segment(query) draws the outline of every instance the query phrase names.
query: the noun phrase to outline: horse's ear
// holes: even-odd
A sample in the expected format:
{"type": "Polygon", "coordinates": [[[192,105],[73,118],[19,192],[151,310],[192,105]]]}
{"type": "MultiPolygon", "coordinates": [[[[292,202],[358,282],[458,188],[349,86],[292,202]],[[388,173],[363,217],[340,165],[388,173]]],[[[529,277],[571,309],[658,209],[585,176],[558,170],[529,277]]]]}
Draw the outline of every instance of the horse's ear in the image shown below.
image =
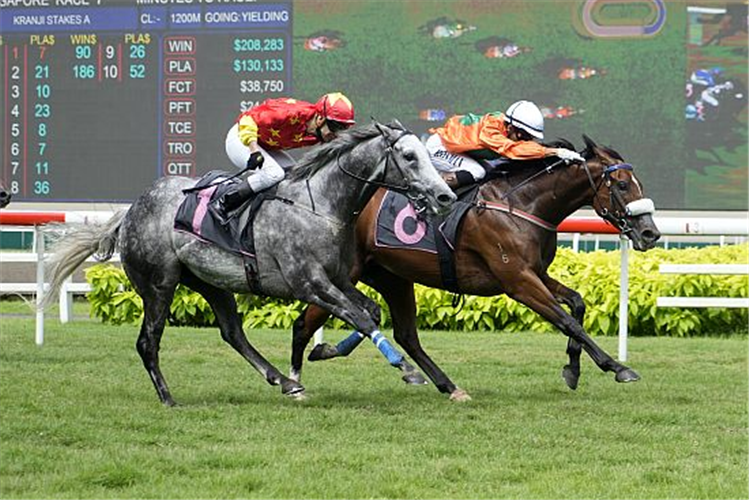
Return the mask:
{"type": "Polygon", "coordinates": [[[585,149],[582,154],[586,159],[591,159],[597,155],[596,151],[598,147],[596,143],[589,137],[583,133],[583,137],[585,145],[585,149]]]}
{"type": "Polygon", "coordinates": [[[391,128],[393,128],[401,130],[405,130],[405,128],[401,122],[398,119],[394,118],[391,123],[391,128]]]}
{"type": "Polygon", "coordinates": [[[583,138],[585,143],[586,149],[592,152],[593,150],[597,148],[597,144],[589,137],[587,135],[583,134],[583,138]]]}
{"type": "Polygon", "coordinates": [[[372,117],[373,122],[373,126],[377,129],[382,136],[386,136],[386,133],[384,129],[384,125],[382,124],[372,117]]]}

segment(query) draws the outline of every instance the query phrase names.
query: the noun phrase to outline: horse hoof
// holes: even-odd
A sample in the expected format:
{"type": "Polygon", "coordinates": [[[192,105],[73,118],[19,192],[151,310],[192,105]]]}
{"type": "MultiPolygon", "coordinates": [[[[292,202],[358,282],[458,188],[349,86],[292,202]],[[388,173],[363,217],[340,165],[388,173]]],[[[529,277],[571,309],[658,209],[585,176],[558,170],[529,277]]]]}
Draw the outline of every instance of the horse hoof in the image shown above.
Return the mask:
{"type": "Polygon", "coordinates": [[[402,377],[402,380],[409,385],[425,385],[429,383],[420,372],[416,371],[406,372],[402,377]]]}
{"type": "Polygon", "coordinates": [[[472,398],[469,396],[467,392],[461,389],[457,388],[451,393],[449,400],[457,402],[464,402],[471,401],[472,398]]]}
{"type": "Polygon", "coordinates": [[[301,393],[305,391],[304,387],[300,384],[292,380],[288,379],[282,383],[282,395],[293,396],[296,394],[301,393]]]}
{"type": "Polygon", "coordinates": [[[326,343],[322,343],[314,346],[314,347],[308,356],[308,361],[314,361],[330,359],[336,357],[338,354],[336,347],[326,343]]]}
{"type": "Polygon", "coordinates": [[[616,373],[615,380],[620,383],[624,383],[635,382],[640,380],[640,376],[636,372],[630,368],[626,368],[616,373]]]}
{"type": "Polygon", "coordinates": [[[287,397],[295,401],[303,401],[307,400],[307,395],[304,389],[300,391],[286,394],[287,397]]]}
{"type": "Polygon", "coordinates": [[[578,385],[579,377],[579,372],[575,373],[569,365],[566,365],[563,369],[562,373],[562,377],[567,385],[571,390],[576,390],[578,385]]]}

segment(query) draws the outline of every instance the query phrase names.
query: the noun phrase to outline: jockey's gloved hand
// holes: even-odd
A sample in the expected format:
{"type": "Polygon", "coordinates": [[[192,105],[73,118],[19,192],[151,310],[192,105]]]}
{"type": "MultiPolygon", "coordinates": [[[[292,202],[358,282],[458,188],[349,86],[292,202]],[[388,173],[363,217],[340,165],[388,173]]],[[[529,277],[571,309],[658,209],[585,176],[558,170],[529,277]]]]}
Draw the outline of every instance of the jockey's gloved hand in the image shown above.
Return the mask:
{"type": "Polygon", "coordinates": [[[253,170],[261,167],[264,161],[264,158],[261,152],[253,152],[250,156],[248,160],[246,165],[248,169],[253,170]]]}
{"type": "Polygon", "coordinates": [[[557,148],[555,154],[556,156],[561,159],[568,163],[572,162],[581,163],[586,160],[578,153],[574,151],[568,149],[562,148],[557,148]]]}

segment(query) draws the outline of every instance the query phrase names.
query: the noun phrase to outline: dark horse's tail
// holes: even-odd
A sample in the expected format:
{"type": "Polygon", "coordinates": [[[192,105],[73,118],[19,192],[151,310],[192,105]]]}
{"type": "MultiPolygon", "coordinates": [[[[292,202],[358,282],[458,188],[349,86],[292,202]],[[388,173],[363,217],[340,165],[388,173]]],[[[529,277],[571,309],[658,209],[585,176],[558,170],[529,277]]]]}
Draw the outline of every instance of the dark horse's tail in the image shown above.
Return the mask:
{"type": "Polygon", "coordinates": [[[64,225],[59,225],[62,235],[53,245],[51,249],[51,256],[45,260],[45,275],[49,283],[49,288],[38,307],[43,309],[50,305],[57,296],[64,280],[74,272],[86,259],[95,254],[98,261],[105,261],[111,258],[116,249],[120,227],[127,212],[123,210],[117,213],[105,223],[95,224],[84,224],[72,226],[64,225]]]}

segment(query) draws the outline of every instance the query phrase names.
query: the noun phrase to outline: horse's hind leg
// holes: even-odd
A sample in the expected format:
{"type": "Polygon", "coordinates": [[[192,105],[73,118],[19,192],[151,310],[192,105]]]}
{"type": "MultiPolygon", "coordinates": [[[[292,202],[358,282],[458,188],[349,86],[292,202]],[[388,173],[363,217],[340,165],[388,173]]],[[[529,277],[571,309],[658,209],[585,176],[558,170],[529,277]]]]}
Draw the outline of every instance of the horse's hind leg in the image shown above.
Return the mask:
{"type": "Polygon", "coordinates": [[[130,269],[129,276],[143,300],[144,316],[139,336],[136,342],[136,348],[162,403],[167,406],[174,406],[175,404],[159,366],[159,354],[160,342],[168,316],[172,299],[176,288],[176,282],[163,276],[158,279],[136,272],[130,269]]]}
{"type": "MultiPolygon", "coordinates": [[[[303,362],[304,352],[315,331],[322,327],[327,319],[331,314],[326,311],[316,306],[312,305],[304,309],[293,325],[292,342],[291,368],[289,378],[300,383],[303,362]]],[[[333,345],[328,347],[334,349],[333,345]]]]}
{"type": "Polygon", "coordinates": [[[187,269],[183,269],[182,278],[182,283],[199,293],[203,296],[212,308],[216,316],[223,340],[229,344],[247,360],[266,380],[270,385],[281,385],[283,395],[292,395],[303,392],[304,388],[298,383],[286,377],[260,354],[249,342],[243,331],[240,317],[237,311],[237,305],[233,294],[209,284],[199,279],[187,269]]]}
{"type": "MultiPolygon", "coordinates": [[[[565,304],[569,307],[574,318],[581,326],[584,324],[585,306],[584,302],[580,294],[552,278],[547,275],[543,275],[542,280],[547,287],[559,301],[565,304]]],[[[580,357],[582,350],[581,346],[574,338],[569,337],[566,351],[569,359],[569,364],[564,367],[562,372],[562,376],[569,388],[573,390],[577,388],[580,375],[580,357]]]]}

